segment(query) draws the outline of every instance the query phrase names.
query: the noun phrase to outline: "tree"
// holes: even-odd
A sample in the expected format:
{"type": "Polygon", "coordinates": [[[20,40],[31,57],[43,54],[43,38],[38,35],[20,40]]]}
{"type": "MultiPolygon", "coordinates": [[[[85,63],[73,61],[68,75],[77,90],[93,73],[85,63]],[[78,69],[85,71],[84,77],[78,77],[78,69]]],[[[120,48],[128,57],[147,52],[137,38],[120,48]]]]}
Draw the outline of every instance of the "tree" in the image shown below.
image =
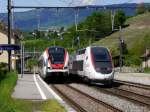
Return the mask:
{"type": "Polygon", "coordinates": [[[38,61],[37,60],[32,58],[32,59],[27,60],[26,68],[30,70],[31,71],[35,65],[36,67],[38,63],[38,61]]]}
{"type": "Polygon", "coordinates": [[[118,10],[116,13],[115,18],[115,27],[119,28],[119,26],[123,26],[126,20],[126,16],[124,12],[122,10],[118,10]]]}
{"type": "Polygon", "coordinates": [[[90,16],[87,17],[86,20],[79,24],[79,28],[78,29],[83,31],[79,33],[81,34],[79,35],[83,36],[90,38],[94,38],[100,36],[98,37],[103,37],[107,35],[107,34],[111,32],[111,19],[110,12],[108,11],[105,11],[101,12],[95,12],[90,16]]]}
{"type": "Polygon", "coordinates": [[[0,30],[2,31],[7,30],[5,28],[6,26],[3,20],[0,20],[0,30]]]}

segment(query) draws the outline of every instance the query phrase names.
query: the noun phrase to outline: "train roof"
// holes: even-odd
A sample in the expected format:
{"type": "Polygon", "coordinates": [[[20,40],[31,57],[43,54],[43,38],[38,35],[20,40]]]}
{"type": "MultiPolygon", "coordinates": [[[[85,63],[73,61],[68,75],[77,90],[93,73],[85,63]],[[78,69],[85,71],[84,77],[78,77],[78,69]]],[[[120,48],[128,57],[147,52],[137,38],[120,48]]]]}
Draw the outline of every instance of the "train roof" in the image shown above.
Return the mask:
{"type": "Polygon", "coordinates": [[[88,48],[88,47],[92,48],[90,47],[97,47],[108,48],[103,46],[100,46],[96,45],[98,46],[94,45],[92,46],[88,46],[84,48],[79,49],[76,51],[80,51],[88,48]]]}

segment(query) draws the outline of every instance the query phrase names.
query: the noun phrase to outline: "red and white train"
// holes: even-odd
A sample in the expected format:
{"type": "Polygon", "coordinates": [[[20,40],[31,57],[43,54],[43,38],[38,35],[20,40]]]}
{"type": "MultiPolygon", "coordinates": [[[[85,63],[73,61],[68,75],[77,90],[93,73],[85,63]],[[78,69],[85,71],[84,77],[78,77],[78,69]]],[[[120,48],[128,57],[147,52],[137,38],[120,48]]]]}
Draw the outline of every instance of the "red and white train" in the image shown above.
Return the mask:
{"type": "Polygon", "coordinates": [[[46,49],[41,56],[40,56],[38,65],[39,69],[39,74],[40,74],[42,78],[48,78],[46,77],[54,75],[58,74],[62,74],[67,76],[68,74],[68,69],[69,55],[67,51],[67,49],[66,51],[63,47],[55,46],[51,46],[53,47],[46,48],[46,49]]]}
{"type": "Polygon", "coordinates": [[[104,47],[100,46],[89,46],[85,48],[77,51],[77,52],[70,60],[69,66],[69,70],[70,74],[74,75],[78,75],[82,77],[85,81],[90,82],[95,82],[102,83],[107,85],[107,84],[111,85],[113,81],[114,77],[114,73],[112,59],[111,55],[108,49],[104,47]]]}

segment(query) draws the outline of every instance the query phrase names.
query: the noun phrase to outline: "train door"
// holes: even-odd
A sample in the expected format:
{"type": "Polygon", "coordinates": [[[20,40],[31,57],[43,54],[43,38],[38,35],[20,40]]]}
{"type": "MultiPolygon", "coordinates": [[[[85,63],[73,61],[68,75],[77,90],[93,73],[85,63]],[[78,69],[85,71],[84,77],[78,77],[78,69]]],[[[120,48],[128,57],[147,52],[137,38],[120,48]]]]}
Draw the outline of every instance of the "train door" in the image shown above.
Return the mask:
{"type": "Polygon", "coordinates": [[[90,73],[89,66],[90,68],[89,58],[90,58],[88,54],[88,50],[85,51],[84,61],[84,65],[83,63],[84,67],[83,65],[84,69],[84,75],[88,77],[89,77],[89,71],[90,73]]]}
{"type": "Polygon", "coordinates": [[[43,73],[43,75],[42,73],[44,79],[46,76],[47,70],[48,62],[47,58],[46,60],[42,59],[43,65],[42,69],[43,73]]]}

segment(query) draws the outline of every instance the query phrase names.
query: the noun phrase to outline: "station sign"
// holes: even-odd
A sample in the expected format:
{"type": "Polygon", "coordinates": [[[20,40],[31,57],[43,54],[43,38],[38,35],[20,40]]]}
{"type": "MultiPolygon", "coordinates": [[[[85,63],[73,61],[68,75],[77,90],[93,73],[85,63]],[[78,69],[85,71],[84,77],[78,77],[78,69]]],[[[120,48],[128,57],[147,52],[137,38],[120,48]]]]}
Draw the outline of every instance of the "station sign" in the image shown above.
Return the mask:
{"type": "Polygon", "coordinates": [[[2,50],[9,50],[7,51],[14,50],[20,50],[21,46],[20,48],[20,45],[10,44],[0,44],[0,50],[4,51],[2,50]]]}

